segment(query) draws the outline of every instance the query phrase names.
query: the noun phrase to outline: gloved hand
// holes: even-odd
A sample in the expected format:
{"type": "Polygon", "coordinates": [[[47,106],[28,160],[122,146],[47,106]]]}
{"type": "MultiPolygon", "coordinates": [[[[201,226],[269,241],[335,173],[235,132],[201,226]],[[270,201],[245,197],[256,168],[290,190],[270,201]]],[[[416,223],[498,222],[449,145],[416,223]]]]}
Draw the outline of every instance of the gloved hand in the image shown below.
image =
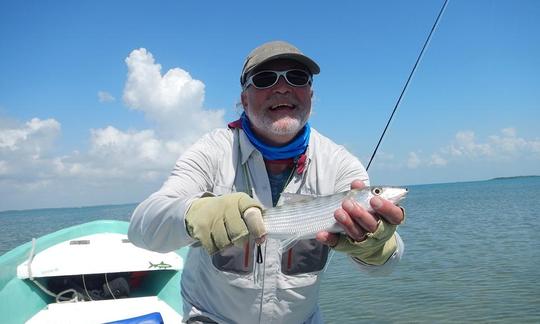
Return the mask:
{"type": "Polygon", "coordinates": [[[361,261],[373,265],[382,265],[390,258],[397,248],[396,238],[394,234],[398,225],[393,225],[381,219],[376,231],[373,233],[368,233],[366,239],[359,242],[355,241],[345,234],[341,234],[338,242],[333,248],[337,251],[344,252],[361,261]]]}
{"type": "Polygon", "coordinates": [[[247,194],[240,192],[215,197],[206,197],[195,200],[192,204],[187,213],[185,218],[187,230],[189,235],[200,242],[205,250],[210,254],[217,252],[228,246],[233,245],[241,246],[249,236],[249,234],[253,235],[256,239],[261,239],[266,233],[262,216],[262,205],[247,194]]]}

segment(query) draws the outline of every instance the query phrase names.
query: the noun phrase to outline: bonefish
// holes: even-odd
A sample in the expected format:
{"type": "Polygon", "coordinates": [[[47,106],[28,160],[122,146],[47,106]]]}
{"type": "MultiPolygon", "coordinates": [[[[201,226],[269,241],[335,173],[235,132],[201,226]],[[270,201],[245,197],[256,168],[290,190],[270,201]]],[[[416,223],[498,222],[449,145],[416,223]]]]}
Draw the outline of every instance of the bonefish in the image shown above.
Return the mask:
{"type": "Polygon", "coordinates": [[[315,238],[317,232],[322,231],[335,232],[343,232],[343,228],[337,223],[334,217],[334,211],[340,207],[344,199],[353,199],[361,206],[368,211],[372,212],[373,210],[369,203],[371,198],[377,196],[390,201],[396,204],[406,196],[408,190],[404,188],[384,186],[373,186],[360,189],[354,189],[347,191],[326,196],[314,196],[290,194],[286,193],[282,194],[286,201],[283,205],[263,210],[263,217],[267,235],[270,238],[281,240],[283,246],[287,246],[296,240],[315,238]]]}

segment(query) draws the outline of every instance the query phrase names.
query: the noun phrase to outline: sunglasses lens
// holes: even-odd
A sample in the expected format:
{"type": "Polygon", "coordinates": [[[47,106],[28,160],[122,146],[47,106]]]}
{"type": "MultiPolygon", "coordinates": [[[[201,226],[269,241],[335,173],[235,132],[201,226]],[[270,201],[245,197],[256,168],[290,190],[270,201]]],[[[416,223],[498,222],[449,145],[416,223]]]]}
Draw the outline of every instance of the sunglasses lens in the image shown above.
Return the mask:
{"type": "Polygon", "coordinates": [[[263,71],[254,75],[253,74],[252,81],[256,88],[264,88],[272,86],[276,81],[277,77],[277,73],[270,71],[263,71]]]}
{"type": "Polygon", "coordinates": [[[301,70],[292,70],[287,72],[286,77],[289,83],[290,83],[295,86],[305,86],[309,81],[309,75],[305,72],[301,70]]]}
{"type": "Polygon", "coordinates": [[[300,87],[307,85],[310,81],[310,75],[306,71],[300,70],[289,70],[285,72],[267,71],[262,71],[255,74],[251,77],[251,81],[253,85],[257,88],[261,89],[268,88],[274,85],[277,81],[280,75],[285,74],[286,79],[289,84],[300,87]]]}

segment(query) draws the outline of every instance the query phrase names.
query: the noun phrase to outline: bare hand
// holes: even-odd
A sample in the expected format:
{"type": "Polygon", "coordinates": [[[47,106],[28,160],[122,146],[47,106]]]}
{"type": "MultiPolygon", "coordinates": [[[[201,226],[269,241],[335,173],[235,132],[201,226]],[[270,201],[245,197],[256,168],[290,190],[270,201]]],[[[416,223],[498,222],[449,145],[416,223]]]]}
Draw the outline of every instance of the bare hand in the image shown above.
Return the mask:
{"type": "MultiPolygon", "coordinates": [[[[349,199],[344,200],[341,207],[334,212],[334,216],[336,220],[343,228],[347,235],[351,237],[354,241],[364,241],[367,237],[367,233],[372,233],[376,231],[378,227],[381,217],[388,223],[398,225],[404,220],[404,212],[401,208],[386,200],[379,197],[374,197],[370,199],[370,204],[376,213],[370,213],[353,200],[349,199]]],[[[340,234],[330,233],[326,231],[321,231],[316,236],[317,240],[322,243],[334,247],[338,242],[340,234]]],[[[356,180],[351,183],[351,189],[362,189],[366,185],[360,180],[356,180]]]]}

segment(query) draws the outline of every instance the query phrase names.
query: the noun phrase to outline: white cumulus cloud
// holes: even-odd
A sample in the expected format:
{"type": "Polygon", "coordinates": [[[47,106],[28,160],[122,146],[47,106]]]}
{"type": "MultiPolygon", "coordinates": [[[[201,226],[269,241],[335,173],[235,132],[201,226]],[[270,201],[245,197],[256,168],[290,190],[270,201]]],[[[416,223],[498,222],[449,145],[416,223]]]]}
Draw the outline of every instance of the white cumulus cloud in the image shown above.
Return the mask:
{"type": "Polygon", "coordinates": [[[446,166],[448,163],[448,161],[439,154],[437,153],[435,153],[431,155],[431,158],[429,164],[431,166],[441,166],[439,167],[446,166]]]}
{"type": "Polygon", "coordinates": [[[501,130],[501,135],[493,135],[489,137],[489,141],[492,146],[496,148],[499,154],[507,156],[510,155],[514,155],[528,152],[537,154],[540,153],[540,139],[532,140],[527,140],[523,138],[517,136],[517,132],[515,128],[506,128],[501,130]]]}
{"type": "Polygon", "coordinates": [[[177,138],[186,138],[193,140],[210,129],[217,127],[224,126],[224,110],[207,110],[203,109],[205,90],[204,84],[200,81],[192,78],[188,72],[180,68],[172,68],[163,75],[161,73],[162,66],[154,61],[153,54],[142,48],[131,52],[125,61],[128,69],[128,75],[124,90],[123,98],[126,105],[133,109],[143,111],[147,118],[158,124],[160,133],[177,138]]]}
{"type": "Polygon", "coordinates": [[[98,99],[100,103],[114,102],[116,100],[114,96],[113,96],[109,93],[105,91],[98,91],[98,99]]]}
{"type": "Polygon", "coordinates": [[[120,173],[127,177],[143,177],[148,178],[148,172],[160,171],[164,173],[173,166],[174,162],[184,147],[178,145],[173,141],[164,140],[157,138],[153,130],[131,131],[124,132],[114,127],[110,126],[102,129],[96,129],[91,131],[91,147],[89,151],[89,157],[101,167],[106,167],[110,169],[118,168],[120,173]]]}
{"type": "Polygon", "coordinates": [[[461,131],[456,134],[455,138],[449,146],[441,150],[443,154],[449,155],[453,157],[460,157],[474,159],[505,160],[531,154],[539,156],[540,150],[540,139],[526,139],[518,136],[516,128],[505,128],[500,131],[500,134],[491,135],[484,141],[477,139],[474,131],[461,131]]]}
{"type": "Polygon", "coordinates": [[[421,161],[417,153],[413,152],[409,152],[408,158],[407,161],[407,167],[411,169],[413,169],[417,168],[421,165],[421,161]]]}
{"type": "Polygon", "coordinates": [[[417,169],[423,167],[444,167],[454,163],[465,163],[473,161],[480,162],[514,161],[518,159],[540,160],[540,139],[528,139],[518,136],[517,129],[509,127],[500,130],[498,134],[488,136],[484,139],[478,138],[474,131],[470,130],[466,130],[458,131],[449,143],[435,152],[423,154],[421,151],[413,152],[409,152],[407,157],[402,159],[405,163],[405,166],[410,169],[417,169]]]}
{"type": "Polygon", "coordinates": [[[24,123],[18,123],[9,122],[9,127],[4,119],[0,123],[0,157],[0,187],[4,187],[14,191],[20,188],[36,187],[37,183],[43,183],[54,176],[53,167],[54,148],[55,142],[60,134],[61,126],[59,122],[54,119],[44,119],[34,118],[24,123]]]}
{"type": "Polygon", "coordinates": [[[490,156],[494,154],[493,149],[488,143],[480,143],[477,141],[475,133],[472,131],[461,131],[456,134],[455,139],[448,149],[451,155],[456,156],[465,156],[469,157],[486,156],[490,156]]]}
{"type": "MultiPolygon", "coordinates": [[[[125,60],[128,72],[123,95],[124,102],[129,108],[142,111],[152,126],[145,129],[123,129],[110,125],[88,130],[89,146],[87,150],[78,150],[65,154],[57,154],[56,141],[61,134],[61,124],[57,120],[35,118],[22,123],[0,118],[0,210],[8,208],[28,208],[132,202],[140,201],[157,189],[168,175],[179,155],[200,136],[214,128],[224,126],[224,110],[204,109],[204,82],[192,78],[188,72],[179,68],[174,68],[161,75],[161,65],[155,62],[152,54],[145,49],[136,49],[125,60]]],[[[97,95],[100,102],[115,101],[114,97],[106,91],[99,91],[97,95]]]]}
{"type": "Polygon", "coordinates": [[[53,141],[60,132],[60,123],[53,119],[42,120],[38,118],[34,118],[20,126],[12,127],[0,129],[0,150],[19,151],[31,151],[38,155],[41,153],[42,149],[50,147],[53,141]]]}
{"type": "Polygon", "coordinates": [[[5,175],[3,174],[8,174],[9,170],[9,167],[7,161],[1,160],[0,161],[0,176],[5,175]]]}

